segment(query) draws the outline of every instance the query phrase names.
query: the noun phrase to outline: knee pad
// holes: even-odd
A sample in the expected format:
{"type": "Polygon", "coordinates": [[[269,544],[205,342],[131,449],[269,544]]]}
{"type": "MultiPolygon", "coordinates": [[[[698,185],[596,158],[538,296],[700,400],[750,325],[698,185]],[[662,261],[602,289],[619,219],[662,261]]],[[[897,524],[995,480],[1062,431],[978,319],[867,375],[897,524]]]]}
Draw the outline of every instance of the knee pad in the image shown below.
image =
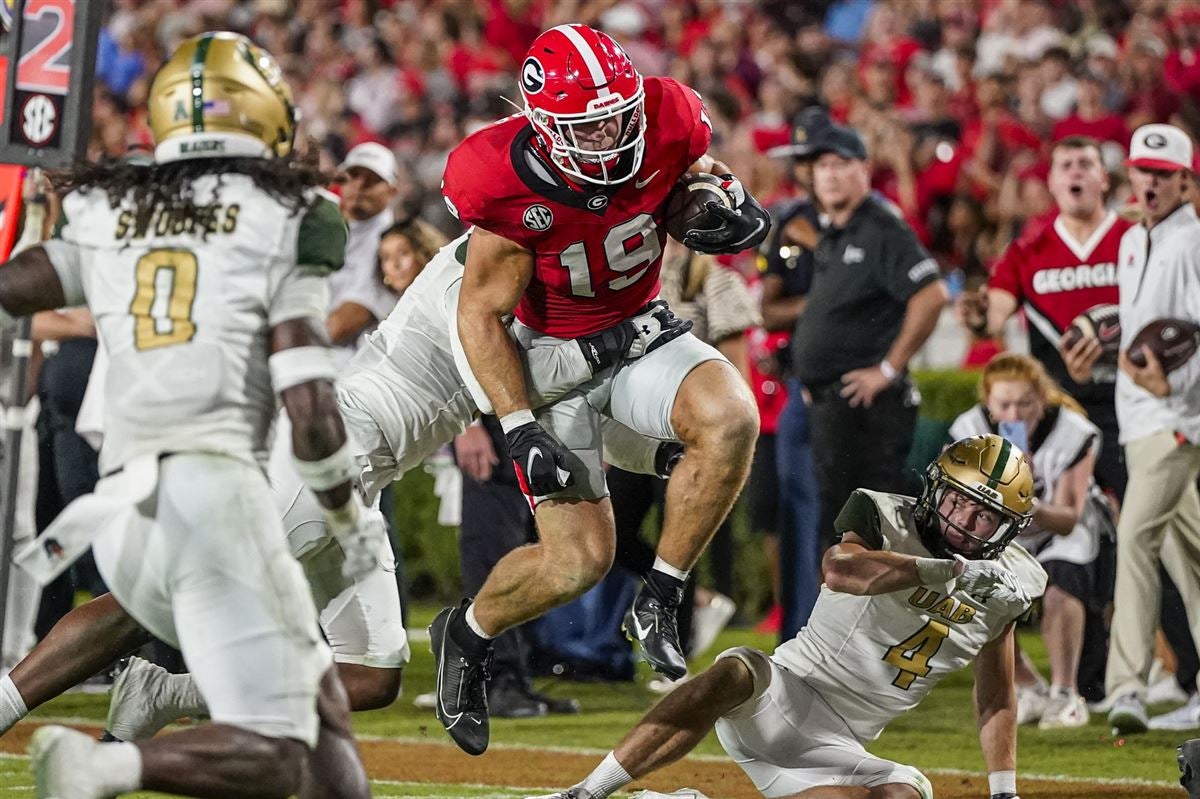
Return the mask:
{"type": "Polygon", "coordinates": [[[751,673],[753,682],[752,694],[742,705],[754,702],[767,690],[772,679],[772,666],[769,657],[764,653],[756,649],[742,646],[728,649],[718,655],[715,662],[728,658],[736,659],[745,665],[751,673]]]}
{"type": "Polygon", "coordinates": [[[933,790],[932,785],[928,778],[916,768],[907,765],[897,764],[888,781],[908,785],[915,789],[922,799],[933,799],[933,790]]]}

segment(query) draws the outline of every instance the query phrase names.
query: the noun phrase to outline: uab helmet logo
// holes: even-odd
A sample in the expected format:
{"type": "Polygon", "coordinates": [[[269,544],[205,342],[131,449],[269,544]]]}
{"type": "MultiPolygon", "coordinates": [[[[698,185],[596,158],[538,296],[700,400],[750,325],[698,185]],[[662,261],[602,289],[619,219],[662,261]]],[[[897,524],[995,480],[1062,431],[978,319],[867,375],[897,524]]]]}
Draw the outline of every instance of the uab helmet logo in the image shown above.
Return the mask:
{"type": "Polygon", "coordinates": [[[545,71],[543,66],[537,58],[530,57],[525,60],[521,70],[521,84],[524,91],[528,94],[536,94],[542,91],[545,85],[545,71]]]}

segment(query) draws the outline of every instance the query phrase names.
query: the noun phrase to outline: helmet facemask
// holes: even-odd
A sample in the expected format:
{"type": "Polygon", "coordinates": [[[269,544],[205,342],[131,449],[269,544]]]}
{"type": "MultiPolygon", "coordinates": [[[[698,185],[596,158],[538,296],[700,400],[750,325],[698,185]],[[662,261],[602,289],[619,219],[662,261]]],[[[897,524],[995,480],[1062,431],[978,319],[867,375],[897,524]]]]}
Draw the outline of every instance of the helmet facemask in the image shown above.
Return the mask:
{"type": "Polygon", "coordinates": [[[538,133],[552,160],[564,173],[587,183],[598,185],[615,185],[625,182],[638,173],[644,157],[646,122],[644,110],[644,90],[639,76],[636,92],[628,98],[612,95],[592,100],[587,111],[580,113],[554,113],[531,106],[527,99],[525,113],[538,133]],[[579,136],[613,120],[618,122],[618,134],[613,145],[604,149],[590,149],[579,136]]]}
{"type": "Polygon", "coordinates": [[[1028,526],[1032,513],[1023,515],[1008,509],[999,493],[980,484],[964,484],[947,475],[935,462],[928,467],[915,513],[922,541],[932,554],[941,557],[961,556],[973,560],[985,560],[999,557],[1007,545],[1028,526]],[[970,531],[950,518],[961,509],[974,511],[975,529],[970,531]],[[963,540],[956,545],[947,536],[951,531],[963,540]],[[980,528],[992,528],[984,535],[980,528]]]}

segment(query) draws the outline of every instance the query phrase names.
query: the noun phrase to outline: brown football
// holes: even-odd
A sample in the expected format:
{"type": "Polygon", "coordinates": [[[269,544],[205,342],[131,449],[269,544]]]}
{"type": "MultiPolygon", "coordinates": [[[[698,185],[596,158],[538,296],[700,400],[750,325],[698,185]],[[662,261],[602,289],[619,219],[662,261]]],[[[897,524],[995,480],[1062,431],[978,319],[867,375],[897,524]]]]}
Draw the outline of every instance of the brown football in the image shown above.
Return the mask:
{"type": "Polygon", "coordinates": [[[677,181],[666,200],[665,222],[668,234],[681,243],[689,230],[710,230],[720,228],[724,221],[708,209],[707,204],[713,202],[732,208],[732,200],[729,195],[721,186],[722,181],[719,177],[706,173],[687,173],[677,181]]]}
{"type": "Polygon", "coordinates": [[[1200,326],[1188,320],[1166,318],[1152,321],[1136,334],[1128,349],[1128,357],[1135,366],[1142,367],[1146,366],[1146,359],[1141,350],[1143,346],[1155,353],[1165,372],[1169,373],[1183,366],[1200,348],[1200,326]]]}
{"type": "Polygon", "coordinates": [[[1077,316],[1071,323],[1064,335],[1064,345],[1069,349],[1085,336],[1094,336],[1100,341],[1101,353],[1098,363],[1116,366],[1118,358],[1121,332],[1118,306],[1114,304],[1102,304],[1091,307],[1077,316]]]}

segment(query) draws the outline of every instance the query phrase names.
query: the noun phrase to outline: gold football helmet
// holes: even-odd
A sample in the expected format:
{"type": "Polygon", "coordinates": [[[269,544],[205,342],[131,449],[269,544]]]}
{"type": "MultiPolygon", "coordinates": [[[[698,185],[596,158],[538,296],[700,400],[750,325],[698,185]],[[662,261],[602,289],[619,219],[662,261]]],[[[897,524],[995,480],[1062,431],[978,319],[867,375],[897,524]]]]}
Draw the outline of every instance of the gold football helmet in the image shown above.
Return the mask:
{"type": "Polygon", "coordinates": [[[284,157],[292,151],[297,122],[292,93],[275,58],[243,36],[232,32],[208,32],[184,41],[157,73],[149,93],[149,122],[156,142],[155,157],[158,162],[207,157],[284,157]]]}
{"type": "Polygon", "coordinates": [[[914,515],[923,543],[935,556],[948,557],[956,554],[973,559],[990,559],[998,557],[1010,541],[1030,523],[1034,505],[1034,487],[1032,471],[1022,451],[1005,438],[991,434],[965,438],[954,443],[927,468],[923,487],[914,515]],[[950,521],[940,510],[947,491],[953,491],[1000,515],[1001,520],[988,540],[983,540],[950,521]],[[971,551],[955,548],[945,538],[943,525],[954,527],[958,533],[977,544],[971,551]]]}

